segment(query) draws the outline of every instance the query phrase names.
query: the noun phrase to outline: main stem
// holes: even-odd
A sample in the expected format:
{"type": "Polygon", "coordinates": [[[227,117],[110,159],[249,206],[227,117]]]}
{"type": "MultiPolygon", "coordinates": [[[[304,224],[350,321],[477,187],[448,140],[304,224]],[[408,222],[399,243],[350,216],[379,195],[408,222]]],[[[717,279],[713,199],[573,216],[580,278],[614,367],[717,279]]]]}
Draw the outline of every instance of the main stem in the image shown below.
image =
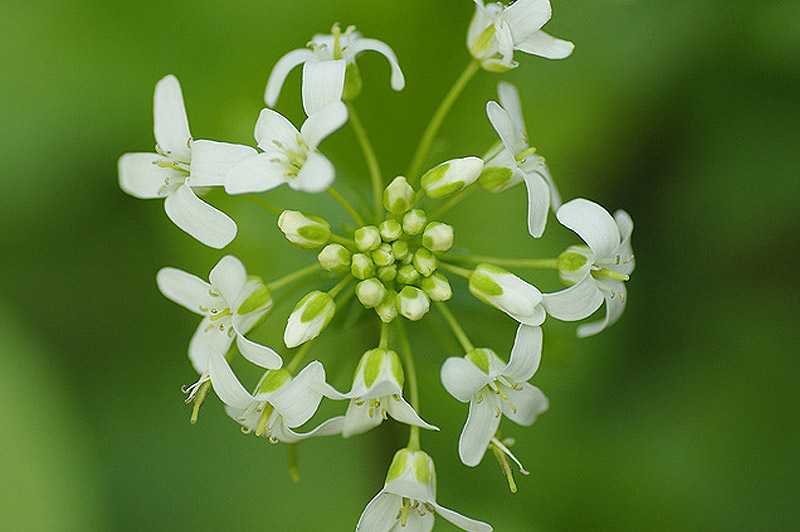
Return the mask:
{"type": "Polygon", "coordinates": [[[480,62],[473,59],[461,74],[443,100],[428,124],[417,148],[407,173],[408,181],[413,187],[417,179],[434,140],[441,126],[444,119],[468,83],[480,68],[480,62]]]}
{"type": "Polygon", "coordinates": [[[500,266],[551,269],[558,269],[558,258],[548,259],[523,259],[503,258],[487,256],[469,255],[456,255],[454,254],[441,257],[445,260],[457,262],[484,263],[500,266]]]}
{"type": "Polygon", "coordinates": [[[464,330],[460,325],[455,317],[445,303],[441,302],[435,302],[435,306],[441,313],[451,328],[465,352],[468,352],[474,350],[474,345],[471,343],[464,330]]]}
{"type": "MultiPolygon", "coordinates": [[[[382,214],[382,202],[383,180],[379,164],[373,148],[369,140],[365,129],[352,103],[348,103],[350,122],[364,155],[368,169],[372,186],[374,208],[376,221],[380,221],[382,214]]],[[[362,221],[361,225],[364,225],[362,221]]]]}
{"type": "Polygon", "coordinates": [[[316,263],[296,271],[272,282],[266,285],[269,290],[273,291],[283,287],[297,280],[301,279],[322,269],[321,264],[316,263]]]}
{"type": "MultiPolygon", "coordinates": [[[[399,330],[399,337],[400,349],[403,356],[406,368],[406,377],[409,387],[409,397],[410,403],[414,410],[419,414],[419,396],[417,376],[415,365],[404,323],[400,320],[397,320],[397,326],[399,330]]],[[[420,432],[419,427],[411,424],[409,440],[407,447],[412,450],[420,450],[420,432]]]]}

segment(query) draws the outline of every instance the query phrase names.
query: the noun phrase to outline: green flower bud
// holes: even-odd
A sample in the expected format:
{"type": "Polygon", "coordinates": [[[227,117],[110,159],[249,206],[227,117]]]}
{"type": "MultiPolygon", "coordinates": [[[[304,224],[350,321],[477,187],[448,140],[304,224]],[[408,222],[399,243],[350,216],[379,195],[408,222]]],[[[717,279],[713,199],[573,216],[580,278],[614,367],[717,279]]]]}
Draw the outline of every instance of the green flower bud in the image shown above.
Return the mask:
{"type": "Polygon", "coordinates": [[[393,290],[387,290],[383,300],[375,309],[382,322],[389,323],[397,317],[398,313],[396,305],[396,299],[397,293],[393,290]]]}
{"type": "Polygon", "coordinates": [[[479,178],[479,184],[485,189],[490,192],[497,193],[501,192],[522,181],[519,177],[514,175],[514,173],[510,168],[499,166],[486,166],[479,178]]]}
{"type": "Polygon", "coordinates": [[[398,274],[398,270],[396,265],[392,264],[392,265],[385,266],[378,269],[377,274],[378,278],[384,283],[388,283],[392,281],[396,278],[398,274]]]}
{"type": "Polygon", "coordinates": [[[372,308],[381,303],[385,296],[386,290],[383,284],[377,278],[369,278],[358,283],[355,288],[355,294],[365,308],[372,308]]]}
{"type": "Polygon", "coordinates": [[[335,273],[341,273],[345,272],[350,268],[351,260],[351,253],[343,246],[335,242],[324,247],[317,257],[318,261],[325,270],[335,273]]]}
{"type": "Polygon", "coordinates": [[[426,248],[435,253],[441,253],[447,251],[452,246],[454,238],[452,227],[446,224],[438,222],[431,222],[426,226],[422,236],[422,243],[426,248]]]}
{"type": "Polygon", "coordinates": [[[429,276],[438,268],[438,260],[434,254],[429,250],[424,248],[419,248],[414,255],[413,264],[416,270],[425,277],[429,276]]]}
{"type": "Polygon", "coordinates": [[[410,264],[402,265],[398,270],[397,281],[402,284],[411,284],[416,282],[420,277],[420,273],[416,270],[414,266],[410,264]]]}
{"type": "Polygon", "coordinates": [[[593,262],[590,262],[591,251],[588,247],[582,246],[571,246],[559,256],[557,265],[559,276],[566,284],[571,285],[581,280],[585,275],[587,270],[592,266],[593,262]]]}
{"type": "Polygon", "coordinates": [[[400,223],[396,220],[392,219],[388,219],[383,221],[379,226],[382,239],[387,242],[393,242],[399,237],[402,232],[402,227],[400,223]]]}
{"type": "Polygon", "coordinates": [[[300,300],[289,317],[284,334],[284,341],[287,347],[292,348],[318,336],[334,316],[336,307],[332,297],[327,292],[313,291],[300,300]]]}
{"type": "Polygon", "coordinates": [[[409,250],[407,242],[403,241],[396,241],[392,243],[392,251],[395,258],[401,260],[408,256],[409,250]]]}
{"type": "Polygon", "coordinates": [[[426,213],[420,209],[415,209],[405,214],[403,218],[403,228],[404,232],[410,235],[417,235],[422,231],[427,221],[426,213]]]}
{"type": "Polygon", "coordinates": [[[329,240],[331,235],[330,226],[326,221],[318,217],[297,211],[286,210],[281,213],[278,220],[279,227],[284,233],[287,239],[291,242],[301,247],[309,249],[324,246],[329,240]]]}
{"type": "Polygon", "coordinates": [[[400,215],[408,211],[413,204],[415,195],[414,189],[408,183],[405,177],[399,175],[388,185],[384,191],[383,202],[386,210],[395,215],[400,215]]]}
{"type": "Polygon", "coordinates": [[[371,257],[374,262],[377,266],[387,266],[393,264],[395,259],[392,249],[391,245],[387,243],[383,243],[376,249],[371,253],[371,257]]]}
{"type": "Polygon", "coordinates": [[[405,286],[396,297],[396,303],[399,313],[408,319],[414,321],[421,319],[428,311],[430,307],[430,301],[428,297],[423,291],[416,287],[412,286],[405,286]]]}
{"type": "Polygon", "coordinates": [[[359,279],[366,279],[375,275],[375,265],[369,256],[363,253],[357,253],[352,256],[351,267],[351,272],[353,276],[359,279]]]}
{"type": "Polygon", "coordinates": [[[456,159],[443,163],[428,171],[421,179],[421,186],[429,197],[436,199],[446,197],[462,190],[476,181],[483,170],[483,161],[477,157],[465,157],[467,158],[456,159]]]}
{"type": "Polygon", "coordinates": [[[380,245],[381,241],[380,233],[377,227],[373,226],[365,226],[356,230],[354,234],[354,238],[357,248],[361,251],[366,252],[375,249],[380,245]]]}
{"type": "Polygon", "coordinates": [[[448,301],[452,296],[452,289],[446,277],[442,273],[436,272],[429,277],[423,278],[419,285],[433,301],[448,301]]]}

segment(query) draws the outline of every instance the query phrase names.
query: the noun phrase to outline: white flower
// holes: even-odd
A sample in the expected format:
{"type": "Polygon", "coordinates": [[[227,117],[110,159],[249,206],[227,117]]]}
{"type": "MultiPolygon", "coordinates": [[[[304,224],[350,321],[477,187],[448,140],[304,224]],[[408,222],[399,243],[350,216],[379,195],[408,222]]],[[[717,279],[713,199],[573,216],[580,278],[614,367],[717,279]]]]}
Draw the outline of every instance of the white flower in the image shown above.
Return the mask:
{"type": "Polygon", "coordinates": [[[157,285],[165,297],[204,317],[190,342],[188,352],[191,362],[202,378],[190,389],[190,400],[198,386],[210,378],[216,392],[220,383],[217,377],[225,378],[222,366],[229,367],[224,357],[234,340],[244,358],[263,368],[278,369],[282,364],[282,359],[274,350],[247,339],[244,335],[249,331],[268,313],[272,306],[271,293],[259,278],[248,278],[244,266],[239,259],[228,254],[212,269],[209,276],[210,284],[184,271],[169,267],[161,269],[157,275],[157,285]]]}
{"type": "Polygon", "coordinates": [[[468,47],[472,56],[479,60],[484,69],[495,72],[501,72],[518,67],[518,63],[513,58],[514,49],[551,59],[562,59],[568,57],[574,49],[573,43],[552,37],[540,29],[551,19],[552,12],[549,0],[518,0],[507,6],[498,2],[485,5],[483,0],[475,0],[476,11],[469,28],[467,40],[468,47]]]}
{"type": "Polygon", "coordinates": [[[262,109],[255,128],[255,139],[263,152],[243,160],[228,171],[225,180],[225,191],[230,194],[238,194],[268,191],[285,183],[295,190],[313,193],[322,192],[330,186],[335,176],[335,171],[331,162],[317,150],[318,145],[347,121],[347,108],[342,102],[333,102],[320,109],[306,120],[299,131],[284,117],[271,109],[262,109]]]}
{"type": "Polygon", "coordinates": [[[509,272],[496,266],[487,264],[480,264],[470,276],[469,281],[469,291],[482,301],[501,310],[520,323],[526,325],[537,326],[542,324],[546,316],[545,311],[541,304],[542,300],[542,294],[537,288],[509,272]]]}
{"type": "Polygon", "coordinates": [[[493,101],[488,102],[486,109],[489,120],[501,139],[501,145],[487,157],[484,173],[481,177],[481,185],[493,192],[500,192],[524,180],[528,195],[528,228],[531,235],[538,238],[544,233],[549,206],[556,210],[560,205],[560,197],[543,157],[535,154],[535,149],[530,147],[522,113],[519,94],[515,86],[501,81],[498,85],[499,104],[493,101]]]}
{"type": "Polygon", "coordinates": [[[345,438],[366,432],[379,425],[388,415],[400,422],[432,430],[439,430],[438,428],[425,422],[402,396],[404,377],[402,365],[396,352],[379,347],[366,352],[362,357],[357,368],[351,391],[346,394],[336,394],[335,399],[351,399],[346,413],[342,434],[345,438]]]}
{"type": "Polygon", "coordinates": [[[322,398],[331,388],[325,382],[325,371],[320,361],[313,361],[293,378],[286,369],[266,371],[252,395],[247,392],[229,368],[224,390],[220,397],[225,404],[228,415],[258,436],[268,436],[272,442],[294,443],[313,436],[340,434],[345,418],[340,416],[327,420],[308,433],[299,433],[291,430],[306,423],[316,412],[322,398]]]}
{"type": "MultiPolygon", "coordinates": [[[[520,325],[518,329],[508,364],[504,364],[492,350],[483,348],[474,349],[462,357],[447,358],[441,369],[441,380],[446,390],[460,402],[469,402],[469,414],[459,440],[459,455],[464,465],[475,466],[480,462],[489,444],[496,434],[502,415],[523,426],[530,426],[540,414],[548,409],[548,400],[540,390],[526,382],[532,377],[538,368],[541,358],[542,336],[541,328],[520,325]]],[[[509,453],[503,446],[504,452],[509,453]]]]}
{"type": "Polygon", "coordinates": [[[469,532],[490,532],[494,529],[489,524],[471,519],[437,504],[436,499],[436,474],[433,461],[425,452],[408,449],[401,449],[395,455],[390,466],[384,487],[367,505],[358,522],[355,532],[388,532],[393,531],[430,532],[434,525],[434,512],[438,514],[458,527],[469,532]]]}
{"type": "Polygon", "coordinates": [[[636,266],[630,240],[634,224],[626,211],[618,210],[613,217],[601,206],[593,202],[579,198],[565,204],[556,212],[557,219],[566,227],[574,231],[583,239],[587,246],[572,246],[559,257],[559,273],[562,279],[573,286],[555,293],[543,295],[543,304],[548,314],[560,320],[574,321],[586,318],[599,308],[604,299],[606,304],[606,314],[603,320],[579,326],[577,333],[579,337],[589,336],[600,332],[617,321],[623,312],[627,295],[625,282],[636,266]]]}
{"type": "Polygon", "coordinates": [[[270,75],[265,92],[265,102],[270,107],[275,107],[281,88],[289,72],[297,66],[303,63],[302,99],[306,114],[310,116],[330,102],[341,101],[344,93],[345,98],[356,96],[360,90],[361,81],[355,61],[358,54],[363,51],[372,50],[384,55],[389,62],[392,70],[391,81],[392,88],[398,91],[404,88],[405,82],[396,57],[390,47],[381,41],[364,38],[350,25],[342,35],[338,25],[333,26],[331,35],[318,34],[314,36],[306,49],[298,49],[288,53],[279,60],[270,75]],[[349,86],[349,90],[345,90],[346,81],[349,86]]]}
{"type": "Polygon", "coordinates": [[[193,188],[223,186],[226,171],[240,161],[256,153],[252,147],[205,140],[192,141],[180,86],[175,76],[169,75],[159,81],[156,86],[154,98],[154,129],[156,141],[156,153],[126,153],[118,160],[119,186],[127,193],[141,199],[165,198],[164,207],[169,218],[180,228],[204,244],[216,248],[223,248],[235,237],[237,230],[235,222],[226,215],[198,198],[193,188]]]}

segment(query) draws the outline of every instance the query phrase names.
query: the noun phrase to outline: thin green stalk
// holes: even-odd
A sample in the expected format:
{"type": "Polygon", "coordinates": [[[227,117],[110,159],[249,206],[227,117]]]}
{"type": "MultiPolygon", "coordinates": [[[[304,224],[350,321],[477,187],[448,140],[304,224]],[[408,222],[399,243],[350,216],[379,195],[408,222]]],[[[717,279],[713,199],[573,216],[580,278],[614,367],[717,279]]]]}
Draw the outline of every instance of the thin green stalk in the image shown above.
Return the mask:
{"type": "Polygon", "coordinates": [[[329,187],[327,191],[348,213],[356,223],[360,226],[366,225],[363,219],[352,205],[337,191],[333,187],[329,187]]]}
{"type": "Polygon", "coordinates": [[[322,269],[322,266],[318,263],[316,263],[298,270],[274,281],[266,285],[270,291],[274,291],[283,287],[297,280],[301,279],[322,269]]]}
{"type": "Polygon", "coordinates": [[[261,207],[271,213],[278,216],[283,212],[283,209],[272,204],[260,198],[255,197],[247,195],[246,198],[253,203],[261,207]]]}
{"type": "Polygon", "coordinates": [[[383,349],[388,349],[389,325],[388,323],[381,321],[381,325],[380,338],[379,347],[383,349]]]}
{"type": "Polygon", "coordinates": [[[449,325],[465,352],[473,351],[474,346],[471,342],[453,314],[444,302],[435,302],[435,306],[441,313],[449,325]]]}
{"type": "Polygon", "coordinates": [[[346,238],[335,234],[331,234],[330,241],[338,243],[344,245],[344,246],[355,247],[355,242],[351,239],[346,238]]]}
{"type": "Polygon", "coordinates": [[[456,81],[440,104],[427,126],[413,157],[410,166],[406,175],[410,184],[413,186],[418,178],[422,167],[444,119],[459,96],[472,78],[480,68],[480,62],[473,59],[467,66],[456,81]]]}
{"type": "Polygon", "coordinates": [[[301,362],[311,349],[314,339],[308,341],[300,347],[285,368],[290,374],[294,374],[301,362]]]}
{"type": "Polygon", "coordinates": [[[333,298],[353,280],[352,276],[349,275],[345,277],[331,289],[327,293],[333,298]]]}
{"type": "Polygon", "coordinates": [[[454,255],[446,255],[441,258],[445,260],[458,262],[485,263],[500,266],[549,269],[558,269],[558,258],[548,259],[525,259],[503,258],[487,256],[467,255],[454,255]]]}
{"type": "Polygon", "coordinates": [[[465,278],[469,279],[471,276],[474,270],[470,270],[457,266],[444,262],[440,260],[439,267],[445,270],[465,278]]]}
{"type": "Polygon", "coordinates": [[[373,148],[363,125],[352,103],[348,102],[347,104],[349,111],[349,120],[352,127],[363,152],[368,169],[372,186],[374,207],[376,220],[380,220],[382,216],[382,202],[383,180],[379,164],[373,148]]]}
{"type": "MultiPolygon", "coordinates": [[[[400,351],[403,356],[406,368],[405,374],[409,389],[409,402],[416,412],[419,412],[419,396],[417,376],[414,361],[404,323],[400,320],[396,320],[399,331],[399,337],[400,351]]],[[[419,427],[412,425],[410,428],[410,435],[407,447],[412,450],[420,450],[420,434],[419,427]]]]}
{"type": "Polygon", "coordinates": [[[460,192],[451,198],[437,209],[431,214],[431,219],[436,219],[473,193],[478,187],[477,185],[473,184],[460,192]]]}

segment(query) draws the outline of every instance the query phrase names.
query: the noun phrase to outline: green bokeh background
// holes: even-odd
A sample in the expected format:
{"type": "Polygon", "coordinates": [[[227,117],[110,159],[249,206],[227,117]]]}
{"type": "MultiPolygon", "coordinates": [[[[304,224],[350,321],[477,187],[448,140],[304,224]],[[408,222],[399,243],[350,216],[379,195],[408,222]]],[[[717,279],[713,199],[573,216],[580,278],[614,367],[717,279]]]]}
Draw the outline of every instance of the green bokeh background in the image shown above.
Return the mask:
{"type": "MultiPolygon", "coordinates": [[[[522,67],[504,76],[480,73],[455,106],[429,162],[483,151],[495,138],[482,109],[501,78],[519,85],[532,143],[546,156],[564,197],[582,196],[632,213],[638,269],[629,283],[629,305],[621,322],[598,337],[577,341],[573,325],[547,320],[542,368],[533,380],[550,398],[552,408],[529,429],[508,425],[517,453],[533,473],[512,496],[490,455],[475,470],[459,465],[455,443],[467,412],[438,385],[438,365],[458,349],[439,318],[411,328],[421,374],[423,416],[443,428],[422,443],[437,461],[440,503],[494,524],[497,530],[796,530],[800,525],[799,290],[800,167],[800,4],[794,1],[692,0],[553,0],[555,16],[545,30],[576,42],[576,53],[564,62],[517,55],[522,67]]],[[[116,160],[122,152],[152,150],[152,90],[157,79],[174,72],[183,84],[193,136],[250,143],[269,70],[280,56],[340,20],[392,45],[408,81],[402,94],[391,91],[383,58],[365,53],[359,60],[366,86],[357,105],[388,176],[403,172],[426,121],[468,59],[463,38],[473,7],[468,0],[326,1],[20,2],[0,2],[0,156],[3,188],[0,200],[0,527],[4,530],[351,530],[367,501],[379,489],[391,455],[405,440],[407,430],[391,422],[360,438],[311,440],[300,447],[301,484],[287,478],[284,448],[242,435],[214,400],[204,406],[199,425],[190,426],[180,387],[196,377],[184,354],[197,318],[160,296],[153,280],[158,268],[169,264],[204,276],[222,254],[204,247],[169,223],[159,201],[137,201],[117,189],[116,160]]],[[[552,219],[544,239],[536,242],[525,234],[525,195],[516,189],[501,195],[476,194],[444,217],[457,225],[458,244],[486,254],[549,257],[576,240],[552,219]]],[[[237,219],[241,233],[227,250],[243,258],[251,271],[274,279],[313,257],[285,243],[271,216],[245,200],[212,193],[210,200],[237,219]]],[[[376,339],[350,314],[312,352],[328,366],[331,382],[344,390],[360,353],[376,339]]],[[[508,352],[515,324],[465,295],[453,303],[475,342],[508,352]]],[[[356,202],[367,173],[348,127],[322,145],[339,169],[339,187],[356,202]]],[[[327,197],[310,197],[279,190],[266,195],[273,202],[345,221],[344,213],[327,197]]],[[[302,291],[293,291],[252,338],[278,347],[284,318],[302,291]]],[[[288,79],[277,108],[295,121],[302,120],[297,72],[288,79]]],[[[545,291],[558,286],[549,272],[523,272],[545,291]]],[[[235,366],[248,383],[258,376],[250,367],[235,366]]],[[[316,420],[343,407],[326,405],[316,420]]],[[[454,529],[440,519],[436,530],[454,529]]]]}

